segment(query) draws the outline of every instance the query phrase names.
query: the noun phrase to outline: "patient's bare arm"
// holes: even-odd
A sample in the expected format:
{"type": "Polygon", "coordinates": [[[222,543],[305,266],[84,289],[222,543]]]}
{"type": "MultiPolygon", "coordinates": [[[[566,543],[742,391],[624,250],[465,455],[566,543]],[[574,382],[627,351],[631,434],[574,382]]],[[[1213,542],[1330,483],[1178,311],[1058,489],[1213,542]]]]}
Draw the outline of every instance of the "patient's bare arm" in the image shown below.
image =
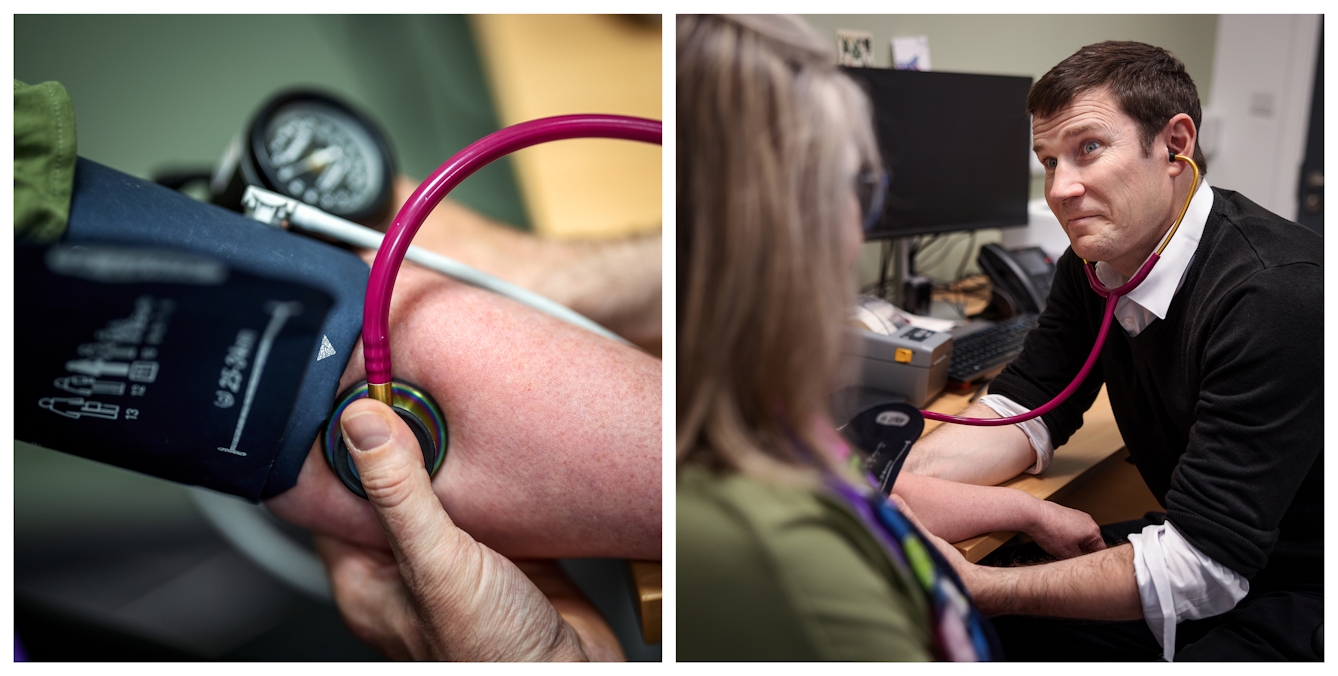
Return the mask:
{"type": "MultiPolygon", "coordinates": [[[[942,424],[913,445],[905,462],[904,471],[958,482],[989,486],[998,484],[1020,474],[1036,462],[1036,453],[1026,435],[1015,425],[985,427],[951,424],[942,424]]],[[[975,403],[957,415],[973,418],[999,418],[998,414],[985,404],[975,403]]]]}
{"type": "MultiPolygon", "coordinates": [[[[661,364],[656,358],[533,311],[494,294],[464,285],[406,263],[398,275],[391,313],[391,345],[395,377],[426,388],[442,408],[450,425],[450,451],[432,486],[455,522],[472,536],[510,558],[602,557],[659,559],[661,542],[661,364]]],[[[385,537],[370,505],[347,490],[331,472],[318,450],[313,448],[294,488],[267,503],[279,516],[317,531],[362,544],[385,544],[385,537]]],[[[341,379],[341,389],[366,377],[359,343],[341,379]]]]}
{"type": "Polygon", "coordinates": [[[1106,548],[1098,526],[1088,514],[1037,498],[1014,488],[971,485],[903,472],[896,479],[894,492],[913,508],[926,528],[949,542],[955,542],[979,535],[1000,531],[1024,532],[1033,538],[1043,549],[1061,560],[1106,548]]]}

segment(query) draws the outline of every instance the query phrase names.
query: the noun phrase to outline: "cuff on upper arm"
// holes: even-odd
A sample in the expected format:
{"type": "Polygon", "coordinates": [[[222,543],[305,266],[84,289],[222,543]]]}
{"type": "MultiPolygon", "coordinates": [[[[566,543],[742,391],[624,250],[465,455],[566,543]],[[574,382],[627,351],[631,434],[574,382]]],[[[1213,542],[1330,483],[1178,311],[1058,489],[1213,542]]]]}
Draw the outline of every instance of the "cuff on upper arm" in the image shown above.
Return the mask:
{"type": "MultiPolygon", "coordinates": [[[[1024,472],[1031,474],[1037,474],[1043,471],[1051,462],[1054,452],[1048,428],[1039,416],[1030,420],[1015,424],[1027,436],[1037,456],[1036,462],[1024,472]]],[[[1002,417],[1020,415],[1030,411],[1005,396],[994,394],[986,394],[979,401],[993,410],[1002,417]]]]}
{"type": "Polygon", "coordinates": [[[1249,592],[1249,583],[1243,576],[1208,557],[1183,538],[1171,523],[1148,525],[1142,532],[1128,535],[1134,550],[1135,572],[1145,620],[1149,628],[1163,646],[1166,660],[1173,661],[1175,643],[1175,625],[1184,620],[1200,619],[1221,614],[1233,608],[1249,592]]]}

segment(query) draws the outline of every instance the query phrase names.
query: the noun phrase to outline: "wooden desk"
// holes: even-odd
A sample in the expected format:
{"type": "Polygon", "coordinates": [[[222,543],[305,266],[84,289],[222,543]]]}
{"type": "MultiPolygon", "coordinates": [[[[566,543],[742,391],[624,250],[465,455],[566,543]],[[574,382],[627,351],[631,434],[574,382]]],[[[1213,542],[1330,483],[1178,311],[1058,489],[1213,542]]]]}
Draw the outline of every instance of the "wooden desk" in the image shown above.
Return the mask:
{"type": "Polygon", "coordinates": [[[662,565],[660,561],[629,561],[630,574],[633,586],[633,605],[642,630],[643,641],[648,644],[661,643],[662,605],[662,565]]]}
{"type": "MultiPolygon", "coordinates": [[[[1000,485],[1022,490],[1038,498],[1062,502],[1067,497],[1073,496],[1091,481],[1122,461],[1127,453],[1112,414],[1104,386],[1092,407],[1084,416],[1084,424],[1065,445],[1057,449],[1049,467],[1039,475],[1024,474],[1000,485]]],[[[999,532],[962,541],[954,544],[970,562],[976,562],[1013,537],[1016,532],[999,532]]],[[[968,405],[976,392],[946,393],[940,396],[930,405],[929,410],[946,413],[957,413],[968,405]]],[[[927,420],[925,434],[941,423],[927,420]]]]}

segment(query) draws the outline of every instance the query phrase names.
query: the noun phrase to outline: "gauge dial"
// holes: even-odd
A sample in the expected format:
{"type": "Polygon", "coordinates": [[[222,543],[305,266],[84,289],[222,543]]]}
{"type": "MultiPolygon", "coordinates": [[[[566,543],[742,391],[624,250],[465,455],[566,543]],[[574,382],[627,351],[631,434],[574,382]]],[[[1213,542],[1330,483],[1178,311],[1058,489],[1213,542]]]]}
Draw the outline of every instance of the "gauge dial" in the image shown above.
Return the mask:
{"type": "Polygon", "coordinates": [[[270,101],[255,118],[249,131],[249,162],[243,161],[248,181],[287,195],[340,217],[372,224],[388,215],[395,169],[387,141],[376,126],[349,106],[327,95],[308,91],[284,93],[270,101]]]}

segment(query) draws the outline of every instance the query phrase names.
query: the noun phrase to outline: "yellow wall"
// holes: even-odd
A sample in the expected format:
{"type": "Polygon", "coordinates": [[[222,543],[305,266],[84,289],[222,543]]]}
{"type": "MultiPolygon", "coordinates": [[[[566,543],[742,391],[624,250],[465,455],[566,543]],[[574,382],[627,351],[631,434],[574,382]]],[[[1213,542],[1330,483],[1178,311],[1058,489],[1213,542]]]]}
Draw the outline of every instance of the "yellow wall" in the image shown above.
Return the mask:
{"type": "MultiPolygon", "coordinates": [[[[578,113],[609,113],[661,119],[662,57],[661,24],[657,18],[599,15],[481,15],[472,19],[501,122],[508,125],[541,117],[578,113]]],[[[538,146],[515,153],[513,161],[534,231],[555,237],[608,236],[659,228],[661,218],[661,150],[656,146],[613,140],[575,140],[538,146]]]]}

